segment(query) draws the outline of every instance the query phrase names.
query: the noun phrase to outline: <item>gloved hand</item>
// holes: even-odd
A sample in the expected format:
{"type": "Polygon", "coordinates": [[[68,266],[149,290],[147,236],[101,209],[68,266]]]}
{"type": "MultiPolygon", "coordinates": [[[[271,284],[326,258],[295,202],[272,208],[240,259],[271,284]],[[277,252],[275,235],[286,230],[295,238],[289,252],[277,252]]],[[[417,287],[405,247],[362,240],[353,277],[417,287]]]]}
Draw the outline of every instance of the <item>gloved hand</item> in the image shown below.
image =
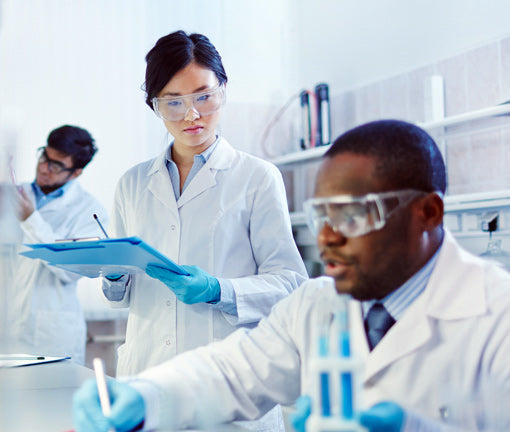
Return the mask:
{"type": "MultiPolygon", "coordinates": [[[[368,429],[369,432],[400,432],[404,421],[405,412],[400,406],[392,402],[380,402],[369,409],[361,412],[359,417],[359,421],[361,425],[368,429]]],[[[305,424],[311,413],[311,406],[312,404],[311,397],[307,395],[303,395],[298,398],[295,405],[296,409],[289,417],[291,423],[296,432],[306,432],[305,424]]]]}
{"type": "Polygon", "coordinates": [[[311,409],[312,401],[310,396],[306,395],[302,395],[296,400],[295,407],[295,412],[289,415],[289,419],[292,425],[296,432],[306,432],[305,424],[307,420],[311,413],[311,409]]]}
{"type": "Polygon", "coordinates": [[[361,425],[368,429],[371,432],[400,432],[404,423],[405,413],[403,409],[396,403],[387,401],[376,404],[369,409],[361,412],[359,420],[361,425]]]}
{"type": "Polygon", "coordinates": [[[98,395],[97,384],[94,379],[89,379],[75,393],[73,399],[73,415],[75,432],[106,432],[113,427],[116,432],[126,432],[134,429],[141,424],[145,417],[145,403],[140,393],[128,384],[114,380],[108,380],[107,384],[111,402],[111,414],[108,419],[103,416],[98,395]]]}
{"type": "Polygon", "coordinates": [[[169,287],[180,301],[187,304],[193,304],[201,302],[218,302],[220,299],[220,293],[221,291],[219,281],[215,278],[196,266],[182,266],[189,274],[188,276],[180,275],[175,273],[168,269],[149,264],[146,269],[146,273],[150,276],[159,280],[169,287]]]}

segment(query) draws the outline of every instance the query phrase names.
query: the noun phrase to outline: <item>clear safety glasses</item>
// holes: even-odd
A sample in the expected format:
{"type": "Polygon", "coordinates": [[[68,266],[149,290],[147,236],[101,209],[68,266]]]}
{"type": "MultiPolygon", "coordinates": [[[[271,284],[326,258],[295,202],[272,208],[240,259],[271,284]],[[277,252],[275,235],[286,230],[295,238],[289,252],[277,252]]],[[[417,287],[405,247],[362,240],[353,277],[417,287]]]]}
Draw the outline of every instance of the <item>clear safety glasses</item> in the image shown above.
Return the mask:
{"type": "Polygon", "coordinates": [[[66,171],[71,172],[76,170],[76,168],[67,168],[62,162],[51,159],[48,155],[45,147],[41,147],[37,149],[39,154],[38,164],[46,164],[49,171],[54,174],[59,174],[66,171]]]}
{"type": "Polygon", "coordinates": [[[409,189],[382,193],[373,193],[362,196],[340,195],[324,198],[315,198],[305,201],[304,205],[308,226],[316,237],[326,222],[335,232],[341,233],[346,237],[358,237],[384,227],[387,220],[396,210],[404,206],[417,197],[424,196],[427,192],[416,190],[409,189]]]}
{"type": "Polygon", "coordinates": [[[212,89],[205,91],[181,96],[171,97],[153,98],[152,103],[156,114],[161,118],[168,121],[179,121],[185,119],[190,109],[193,110],[202,117],[208,116],[220,110],[225,100],[225,88],[222,84],[212,89]]]}

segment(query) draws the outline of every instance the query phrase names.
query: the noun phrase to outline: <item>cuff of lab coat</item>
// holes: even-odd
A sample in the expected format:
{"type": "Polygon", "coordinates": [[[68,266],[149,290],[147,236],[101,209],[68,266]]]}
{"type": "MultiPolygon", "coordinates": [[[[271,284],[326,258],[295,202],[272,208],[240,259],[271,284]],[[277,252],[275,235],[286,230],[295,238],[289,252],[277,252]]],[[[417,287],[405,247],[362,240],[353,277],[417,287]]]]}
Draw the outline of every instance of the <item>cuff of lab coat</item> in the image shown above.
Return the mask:
{"type": "Polygon", "coordinates": [[[214,308],[231,315],[237,315],[237,309],[235,292],[231,281],[227,279],[217,278],[220,285],[220,301],[216,303],[210,305],[214,308]]]}
{"type": "Polygon", "coordinates": [[[145,404],[145,416],[142,431],[151,431],[156,429],[159,425],[160,404],[159,399],[159,389],[157,385],[150,381],[143,379],[132,377],[128,377],[124,378],[119,378],[120,381],[126,382],[141,394],[145,404]]]}

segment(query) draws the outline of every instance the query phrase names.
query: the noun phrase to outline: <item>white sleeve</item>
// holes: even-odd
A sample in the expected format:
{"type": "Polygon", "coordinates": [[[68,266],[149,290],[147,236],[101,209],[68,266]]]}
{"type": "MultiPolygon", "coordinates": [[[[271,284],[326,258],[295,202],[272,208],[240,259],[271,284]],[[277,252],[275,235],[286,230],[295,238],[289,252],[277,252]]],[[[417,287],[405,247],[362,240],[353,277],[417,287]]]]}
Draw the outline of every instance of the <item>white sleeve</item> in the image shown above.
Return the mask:
{"type": "Polygon", "coordinates": [[[271,166],[257,190],[254,200],[253,211],[250,220],[250,240],[254,257],[258,267],[258,274],[251,276],[230,279],[235,295],[237,315],[230,315],[224,312],[224,316],[231,325],[239,325],[258,322],[262,318],[269,315],[272,307],[279,301],[287,296],[309,277],[307,273],[293,237],[284,184],[280,173],[275,166],[271,166]]]}
{"type": "MultiPolygon", "coordinates": [[[[53,243],[58,239],[52,226],[44,219],[39,211],[35,210],[25,221],[21,221],[20,224],[24,234],[24,243],[53,243]]],[[[97,236],[98,228],[97,222],[91,216],[90,218],[78,220],[70,233],[70,238],[84,238],[97,236]]],[[[68,284],[76,281],[82,277],[81,275],[71,272],[63,270],[55,266],[49,264],[45,261],[41,261],[47,270],[52,273],[64,284],[68,284]]],[[[108,220],[106,212],[97,202],[96,208],[91,207],[91,213],[97,212],[101,218],[105,226],[107,226],[108,220]]]]}

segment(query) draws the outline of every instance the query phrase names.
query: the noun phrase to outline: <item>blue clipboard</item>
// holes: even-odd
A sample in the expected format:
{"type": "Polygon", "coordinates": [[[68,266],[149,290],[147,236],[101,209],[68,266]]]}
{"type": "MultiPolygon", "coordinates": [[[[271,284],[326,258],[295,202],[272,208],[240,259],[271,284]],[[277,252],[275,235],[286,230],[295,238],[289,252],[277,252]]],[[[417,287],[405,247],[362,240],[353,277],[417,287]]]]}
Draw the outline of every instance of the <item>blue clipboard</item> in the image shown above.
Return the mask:
{"type": "Polygon", "coordinates": [[[79,241],[68,241],[52,243],[27,244],[32,249],[19,254],[34,259],[41,259],[54,266],[91,278],[114,274],[143,273],[148,265],[151,264],[167,268],[175,273],[182,275],[190,275],[186,270],[137,237],[79,241]]]}

